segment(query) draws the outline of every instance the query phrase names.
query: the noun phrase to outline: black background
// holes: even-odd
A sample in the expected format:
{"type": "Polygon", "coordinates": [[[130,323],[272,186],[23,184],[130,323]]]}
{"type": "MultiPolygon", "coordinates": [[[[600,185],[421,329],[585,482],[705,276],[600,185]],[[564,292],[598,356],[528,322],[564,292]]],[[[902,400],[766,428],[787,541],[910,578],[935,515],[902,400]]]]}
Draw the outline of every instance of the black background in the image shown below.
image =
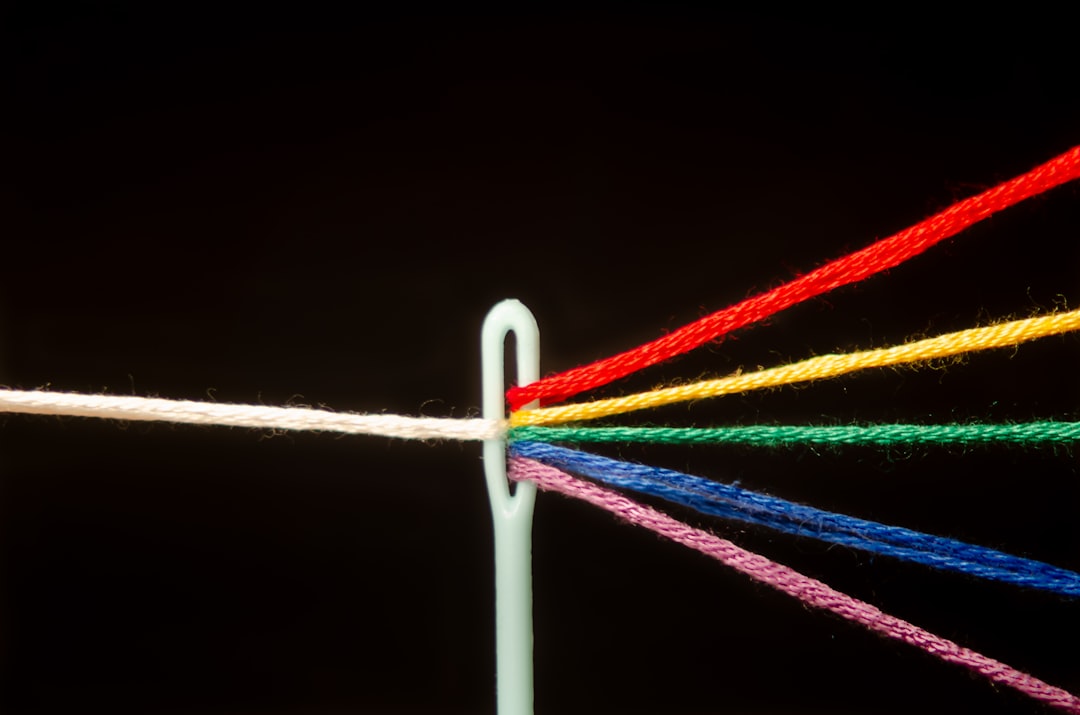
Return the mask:
{"type": "MultiPolygon", "coordinates": [[[[975,31],[894,18],[858,29],[647,5],[580,13],[383,12],[136,10],[116,6],[5,10],[0,307],[0,379],[7,386],[458,417],[476,414],[479,403],[479,330],[486,309],[507,296],[524,300],[541,323],[543,371],[558,371],[623,350],[884,236],[1080,143],[1074,40],[1066,22],[975,31]]],[[[494,711],[490,525],[477,446],[19,416],[2,419],[0,454],[0,705],[5,713],[481,713],[494,711]]],[[[559,497],[540,497],[535,524],[536,696],[538,713],[1035,713],[1045,708],[961,670],[802,606],[694,554],[559,497]]],[[[869,347],[1080,303],[1080,187],[1066,186],[983,223],[896,270],[800,306],[733,338],[599,392],[613,394],[840,350],[869,347]]],[[[603,452],[691,471],[815,505],[953,536],[1080,570],[1080,489],[1073,455],[1065,449],[823,450],[625,448],[603,452]]],[[[641,419],[673,424],[1077,419],[1079,341],[1071,335],[918,370],[888,370],[815,385],[668,408],[641,419]]],[[[1077,603],[692,516],[692,520],[912,621],[1071,690],[1080,690],[1077,603]]]]}

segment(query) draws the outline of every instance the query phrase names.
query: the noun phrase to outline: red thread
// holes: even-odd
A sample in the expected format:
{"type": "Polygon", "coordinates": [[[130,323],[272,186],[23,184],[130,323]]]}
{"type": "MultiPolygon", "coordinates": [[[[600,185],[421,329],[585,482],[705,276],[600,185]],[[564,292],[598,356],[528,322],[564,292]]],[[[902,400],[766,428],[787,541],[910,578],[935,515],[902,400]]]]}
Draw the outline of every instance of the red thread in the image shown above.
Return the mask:
{"type": "Polygon", "coordinates": [[[688,351],[735,330],[760,321],[784,309],[838,287],[856,282],[893,267],[994,213],[1080,176],[1080,146],[1074,148],[1022,175],[960,202],[918,224],[851,254],[828,263],[788,283],[702,318],[663,337],[617,355],[544,378],[527,386],[512,387],[506,395],[514,411],[537,399],[543,404],[556,403],[588,389],[595,388],[688,351]]]}

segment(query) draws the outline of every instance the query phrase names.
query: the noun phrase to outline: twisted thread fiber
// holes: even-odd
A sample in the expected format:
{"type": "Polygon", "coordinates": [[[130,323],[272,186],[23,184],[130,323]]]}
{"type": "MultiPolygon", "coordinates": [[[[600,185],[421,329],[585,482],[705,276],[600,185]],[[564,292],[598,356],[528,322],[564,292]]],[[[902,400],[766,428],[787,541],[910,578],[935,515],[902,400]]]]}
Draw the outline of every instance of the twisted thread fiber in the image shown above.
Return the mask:
{"type": "Polygon", "coordinates": [[[526,386],[511,388],[507,395],[511,408],[517,409],[539,398],[542,405],[559,402],[583,391],[600,386],[688,351],[737,329],[750,325],[798,303],[836,288],[862,280],[901,263],[998,211],[1080,176],[1080,147],[1076,147],[1024,174],[977,195],[961,201],[922,222],[849,255],[826,264],[790,282],[707,316],[649,343],[605,359],[539,380],[526,386]]]}
{"type": "Polygon", "coordinates": [[[737,546],[731,542],[685,524],[663,513],[598,486],[577,479],[559,470],[529,459],[513,456],[509,461],[509,477],[514,480],[535,482],[540,488],[585,501],[615,514],[629,523],[646,528],[677,543],[698,551],[760,582],[798,599],[805,604],[828,611],[887,637],[912,645],[942,660],[968,668],[996,683],[1010,687],[1039,701],[1070,713],[1080,713],[1080,698],[1001,662],[929,632],[897,617],[886,614],[874,606],[842,593],[817,580],[737,546]]]}
{"type": "Polygon", "coordinates": [[[397,415],[340,413],[308,408],[288,408],[252,405],[211,403],[128,396],[95,395],[39,391],[0,390],[0,412],[75,416],[137,421],[160,421],[176,423],[372,435],[409,439],[487,440],[499,437],[505,433],[506,426],[503,420],[431,418],[420,418],[397,415]]]}
{"type": "Polygon", "coordinates": [[[643,427],[515,427],[508,432],[511,440],[553,443],[655,443],[689,445],[712,444],[763,447],[791,447],[804,445],[833,446],[975,445],[982,444],[1032,445],[1073,443],[1080,440],[1080,422],[1039,421],[1013,424],[944,424],[940,425],[888,424],[822,426],[774,425],[759,425],[707,428],[643,427]]]}
{"type": "Polygon", "coordinates": [[[592,454],[541,443],[516,442],[511,445],[511,455],[533,459],[570,472],[593,478],[614,486],[656,496],[706,514],[763,526],[782,532],[816,539],[937,568],[1074,597],[1080,595],[1080,574],[1046,564],[946,538],[830,512],[671,470],[623,462],[592,454]]]}
{"type": "Polygon", "coordinates": [[[587,420],[685,401],[834,377],[865,369],[925,361],[974,351],[1011,346],[1042,337],[1080,329],[1080,310],[1076,310],[968,329],[891,347],[840,354],[828,354],[777,367],[679,386],[661,389],[615,398],[514,412],[510,419],[511,426],[540,425],[587,420]]]}

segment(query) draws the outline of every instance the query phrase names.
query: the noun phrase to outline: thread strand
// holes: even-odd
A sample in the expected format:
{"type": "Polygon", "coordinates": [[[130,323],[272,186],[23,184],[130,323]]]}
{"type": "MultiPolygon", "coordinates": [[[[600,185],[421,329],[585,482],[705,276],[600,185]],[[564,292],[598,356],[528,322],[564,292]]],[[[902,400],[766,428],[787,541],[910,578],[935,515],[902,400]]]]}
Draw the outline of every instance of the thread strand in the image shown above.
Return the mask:
{"type": "Polygon", "coordinates": [[[707,444],[778,448],[808,445],[832,447],[850,446],[969,445],[1001,444],[1012,445],[1070,444],[1080,440],[1080,422],[1037,421],[1028,423],[1000,424],[979,423],[930,425],[899,424],[839,425],[834,426],[760,425],[707,428],[649,427],[517,427],[510,429],[509,438],[516,441],[581,444],[590,443],[654,443],[684,445],[703,445],[707,444]]]}
{"type": "Polygon", "coordinates": [[[538,398],[543,405],[559,402],[583,391],[597,387],[686,352],[738,329],[755,323],[796,304],[839,287],[860,281],[884,270],[894,267],[997,212],[1080,176],[1080,147],[1076,147],[1022,175],[960,202],[909,228],[846,256],[828,263],[790,282],[707,316],[653,341],[611,357],[544,378],[526,386],[510,388],[507,396],[512,409],[518,409],[538,398]]]}
{"type": "Polygon", "coordinates": [[[675,471],[620,461],[597,455],[542,443],[516,442],[510,447],[513,455],[528,458],[601,481],[609,485],[659,497],[713,516],[759,525],[785,533],[807,537],[946,570],[1073,597],[1080,596],[1080,574],[1040,562],[942,537],[826,511],[675,471]]]}
{"type": "Polygon", "coordinates": [[[96,395],[45,391],[23,391],[0,389],[0,412],[72,416],[135,421],[159,421],[190,424],[288,430],[319,431],[424,440],[429,439],[482,440],[500,437],[506,430],[505,421],[481,419],[420,418],[399,415],[340,413],[317,409],[200,402],[129,396],[96,395]]]}
{"type": "Polygon", "coordinates": [[[884,612],[872,605],[838,591],[824,583],[737,546],[729,541],[683,523],[663,513],[598,486],[577,479],[559,470],[529,459],[514,457],[509,460],[509,477],[518,481],[533,481],[543,490],[558,492],[605,509],[627,522],[647,529],[677,543],[690,548],[733,568],[754,580],[793,597],[810,606],[830,612],[889,638],[914,646],[944,661],[961,666],[985,677],[992,682],[1009,687],[1038,701],[1070,713],[1080,713],[1080,697],[1012,667],[884,612]]]}
{"type": "Polygon", "coordinates": [[[896,346],[843,354],[828,354],[777,367],[679,386],[590,402],[518,411],[511,415],[511,426],[541,425],[593,419],[680,402],[834,377],[866,369],[914,363],[958,355],[963,353],[1012,346],[1039,338],[1080,329],[1080,310],[1076,310],[963,330],[896,346]]]}

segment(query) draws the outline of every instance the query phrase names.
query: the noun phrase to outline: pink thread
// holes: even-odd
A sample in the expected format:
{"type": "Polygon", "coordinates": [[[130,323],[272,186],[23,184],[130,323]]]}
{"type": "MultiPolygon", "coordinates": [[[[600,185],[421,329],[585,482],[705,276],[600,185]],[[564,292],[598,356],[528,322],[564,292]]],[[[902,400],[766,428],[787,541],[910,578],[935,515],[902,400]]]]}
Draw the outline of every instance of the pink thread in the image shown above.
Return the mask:
{"type": "Polygon", "coordinates": [[[1011,687],[1037,700],[1071,713],[1080,713],[1080,698],[1070,693],[1017,670],[1005,664],[935,635],[901,619],[884,613],[876,607],[835,590],[827,585],[737,546],[731,542],[685,524],[667,515],[588,482],[579,480],[559,470],[529,459],[515,457],[509,459],[510,479],[534,481],[540,488],[583,500],[613,513],[633,524],[641,526],[720,561],[759,581],[813,606],[827,610],[879,633],[915,646],[943,660],[966,667],[997,683],[1011,687]]]}

